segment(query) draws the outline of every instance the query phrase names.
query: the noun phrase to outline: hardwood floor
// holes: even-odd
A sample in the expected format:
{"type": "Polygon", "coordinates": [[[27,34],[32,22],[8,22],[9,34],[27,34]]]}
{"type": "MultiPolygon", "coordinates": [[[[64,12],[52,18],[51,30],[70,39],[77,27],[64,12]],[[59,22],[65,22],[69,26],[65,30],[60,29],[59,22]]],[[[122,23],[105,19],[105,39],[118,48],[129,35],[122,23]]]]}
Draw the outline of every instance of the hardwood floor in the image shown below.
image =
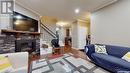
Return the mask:
{"type": "MultiPolygon", "coordinates": [[[[64,52],[63,53],[63,54],[67,53],[71,53],[75,55],[73,56],[77,58],[82,58],[88,60],[86,54],[83,52],[75,49],[68,46],[64,46],[66,47],[62,47],[64,52]]],[[[46,57],[46,55],[39,56],[35,55],[31,56],[29,59],[29,63],[30,63],[35,60],[41,59],[46,57]]],[[[49,56],[50,55],[54,55],[52,54],[46,54],[49,56]]]]}
{"type": "MultiPolygon", "coordinates": [[[[64,51],[63,54],[68,53],[72,53],[75,58],[81,58],[89,61],[89,60],[84,52],[77,50],[68,46],[64,46],[66,47],[62,47],[64,51]]],[[[29,57],[29,66],[28,70],[29,72],[30,65],[32,61],[44,58],[47,56],[55,55],[53,54],[46,54],[48,55],[37,56],[39,55],[34,55],[29,57]]]]}

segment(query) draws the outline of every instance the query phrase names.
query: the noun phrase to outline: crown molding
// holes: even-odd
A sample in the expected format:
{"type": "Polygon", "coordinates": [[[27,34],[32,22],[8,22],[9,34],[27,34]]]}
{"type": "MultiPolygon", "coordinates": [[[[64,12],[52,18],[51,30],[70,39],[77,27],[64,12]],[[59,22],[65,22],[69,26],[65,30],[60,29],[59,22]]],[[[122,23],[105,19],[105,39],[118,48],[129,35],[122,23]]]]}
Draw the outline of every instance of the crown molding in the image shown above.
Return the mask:
{"type": "Polygon", "coordinates": [[[101,9],[114,3],[120,0],[111,0],[113,1],[109,1],[97,7],[91,11],[89,12],[93,12],[92,13],[97,11],[101,9]]]}
{"type": "Polygon", "coordinates": [[[34,10],[26,6],[25,6],[21,3],[17,1],[15,1],[15,4],[17,4],[22,7],[26,9],[39,16],[40,18],[41,14],[34,10]]]}

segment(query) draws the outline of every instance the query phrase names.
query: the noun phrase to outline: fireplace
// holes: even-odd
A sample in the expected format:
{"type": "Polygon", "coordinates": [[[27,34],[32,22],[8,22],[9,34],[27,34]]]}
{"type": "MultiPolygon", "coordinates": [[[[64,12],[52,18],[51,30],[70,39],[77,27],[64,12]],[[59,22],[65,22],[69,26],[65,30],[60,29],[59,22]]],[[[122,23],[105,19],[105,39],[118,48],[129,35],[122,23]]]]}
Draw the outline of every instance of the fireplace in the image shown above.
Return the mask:
{"type": "Polygon", "coordinates": [[[19,39],[21,40],[16,40],[15,43],[15,52],[25,52],[26,51],[30,53],[31,55],[31,53],[36,51],[36,39],[19,39]]]}
{"type": "Polygon", "coordinates": [[[0,45],[1,46],[0,53],[4,54],[2,53],[7,53],[22,52],[26,51],[29,52],[31,54],[35,54],[40,55],[40,34],[42,33],[36,32],[31,32],[23,31],[9,30],[5,29],[1,29],[1,34],[5,36],[2,36],[5,38],[0,38],[0,42],[1,40],[0,45]],[[4,50],[7,49],[9,50],[4,50]]]}

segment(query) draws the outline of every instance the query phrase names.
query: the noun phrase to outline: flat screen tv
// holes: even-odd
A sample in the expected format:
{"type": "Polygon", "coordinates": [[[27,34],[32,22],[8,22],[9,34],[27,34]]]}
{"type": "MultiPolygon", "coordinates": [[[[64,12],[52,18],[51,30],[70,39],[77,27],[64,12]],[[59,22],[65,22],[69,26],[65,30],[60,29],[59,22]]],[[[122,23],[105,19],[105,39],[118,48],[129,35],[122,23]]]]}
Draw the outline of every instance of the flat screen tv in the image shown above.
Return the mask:
{"type": "Polygon", "coordinates": [[[29,17],[24,15],[17,12],[13,12],[13,29],[19,31],[27,31],[34,32],[38,32],[38,21],[29,17]]]}

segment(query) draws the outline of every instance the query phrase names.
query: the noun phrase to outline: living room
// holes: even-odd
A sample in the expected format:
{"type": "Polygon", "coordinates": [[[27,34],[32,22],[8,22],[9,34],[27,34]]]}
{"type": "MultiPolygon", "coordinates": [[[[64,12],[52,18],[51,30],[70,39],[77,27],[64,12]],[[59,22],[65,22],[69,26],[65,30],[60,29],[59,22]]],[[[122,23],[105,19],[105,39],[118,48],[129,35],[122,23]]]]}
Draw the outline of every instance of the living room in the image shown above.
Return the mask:
{"type": "Polygon", "coordinates": [[[129,16],[130,10],[130,0],[80,0],[82,1],[74,0],[57,0],[53,1],[49,0],[15,0],[17,1],[11,0],[0,0],[0,39],[0,73],[130,73],[130,50],[129,45],[130,41],[129,39],[130,35],[129,32],[130,14],[129,16]]]}

